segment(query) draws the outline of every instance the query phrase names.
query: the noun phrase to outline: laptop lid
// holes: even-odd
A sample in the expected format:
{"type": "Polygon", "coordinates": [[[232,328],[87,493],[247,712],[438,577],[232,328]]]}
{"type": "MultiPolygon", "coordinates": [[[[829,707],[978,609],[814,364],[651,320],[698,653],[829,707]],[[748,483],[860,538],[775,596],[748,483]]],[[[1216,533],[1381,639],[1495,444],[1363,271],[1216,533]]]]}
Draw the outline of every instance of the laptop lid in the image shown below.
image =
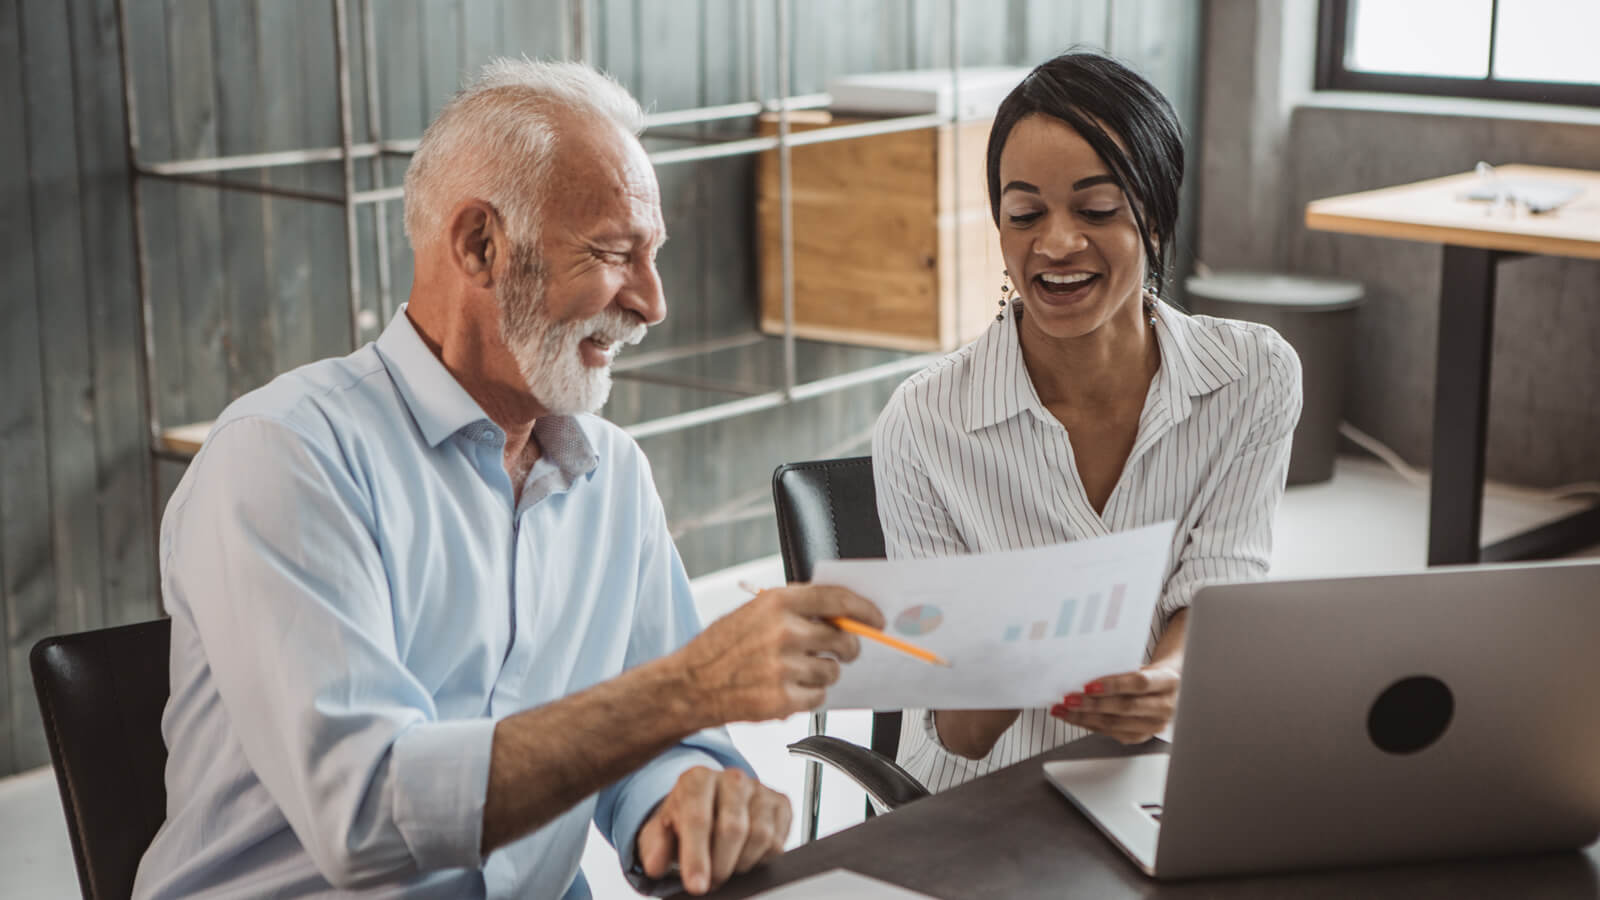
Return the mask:
{"type": "Polygon", "coordinates": [[[1600,836],[1600,579],[1600,562],[1569,563],[1455,567],[1396,575],[1212,586],[1198,592],[1190,615],[1185,665],[1155,862],[1159,878],[1569,848],[1587,845],[1600,836]]]}

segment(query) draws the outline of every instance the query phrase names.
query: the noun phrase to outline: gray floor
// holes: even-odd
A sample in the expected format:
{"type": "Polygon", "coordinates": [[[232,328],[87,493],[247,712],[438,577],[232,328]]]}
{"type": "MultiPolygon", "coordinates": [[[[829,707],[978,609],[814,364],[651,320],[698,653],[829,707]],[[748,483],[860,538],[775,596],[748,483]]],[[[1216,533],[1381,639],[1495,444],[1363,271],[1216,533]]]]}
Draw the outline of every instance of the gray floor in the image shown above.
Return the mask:
{"type": "MultiPolygon", "coordinates": [[[[1413,570],[1423,567],[1425,557],[1426,491],[1368,459],[1344,458],[1330,483],[1289,489],[1279,512],[1272,577],[1281,578],[1413,570]]],[[[46,768],[0,781],[0,900],[70,897],[78,893],[74,868],[52,774],[46,768]]],[[[733,738],[765,780],[794,798],[800,797],[803,766],[785,753],[783,746],[806,732],[804,715],[780,722],[732,727],[733,738]]],[[[1509,491],[1491,491],[1485,505],[1485,540],[1492,540],[1579,508],[1575,501],[1548,501],[1509,491]]],[[[696,598],[707,621],[743,602],[740,579],[760,585],[781,583],[781,564],[773,557],[696,580],[696,598]]],[[[863,796],[835,776],[825,776],[821,822],[825,834],[859,821],[863,796]]],[[[593,836],[584,864],[598,900],[636,896],[622,880],[609,847],[593,836]]],[[[867,713],[832,713],[828,732],[864,742],[868,726],[867,713]]],[[[1600,556],[1600,546],[1580,555],[1600,556]]]]}

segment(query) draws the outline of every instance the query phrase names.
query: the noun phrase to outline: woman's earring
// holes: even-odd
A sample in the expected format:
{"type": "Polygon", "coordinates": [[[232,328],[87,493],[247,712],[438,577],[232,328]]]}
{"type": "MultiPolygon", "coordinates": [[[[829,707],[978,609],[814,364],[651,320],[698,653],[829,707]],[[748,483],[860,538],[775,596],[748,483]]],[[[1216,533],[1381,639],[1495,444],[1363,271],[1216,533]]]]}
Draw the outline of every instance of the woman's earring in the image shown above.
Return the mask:
{"type": "Polygon", "coordinates": [[[1009,272],[1004,270],[999,303],[999,311],[996,316],[996,322],[1003,321],[1005,312],[1010,307],[1013,288],[1009,278],[1009,272]]]}
{"type": "Polygon", "coordinates": [[[1148,319],[1149,325],[1153,328],[1157,326],[1156,307],[1158,298],[1154,291],[1147,287],[1143,293],[1142,297],[1143,303],[1143,310],[1148,319]]]}

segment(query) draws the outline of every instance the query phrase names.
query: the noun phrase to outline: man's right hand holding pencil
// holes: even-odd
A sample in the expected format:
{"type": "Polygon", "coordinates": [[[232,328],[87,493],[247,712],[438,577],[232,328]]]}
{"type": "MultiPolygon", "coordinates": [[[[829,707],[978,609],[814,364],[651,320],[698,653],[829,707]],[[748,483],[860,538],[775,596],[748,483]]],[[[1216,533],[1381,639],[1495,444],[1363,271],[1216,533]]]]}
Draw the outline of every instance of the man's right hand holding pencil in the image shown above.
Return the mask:
{"type": "Polygon", "coordinates": [[[881,629],[886,621],[874,604],[845,588],[799,584],[764,590],[738,609],[716,621],[676,653],[695,701],[717,722],[756,721],[779,718],[818,707],[824,702],[827,688],[839,679],[841,663],[853,661],[860,653],[858,638],[827,622],[841,616],[881,629]]]}

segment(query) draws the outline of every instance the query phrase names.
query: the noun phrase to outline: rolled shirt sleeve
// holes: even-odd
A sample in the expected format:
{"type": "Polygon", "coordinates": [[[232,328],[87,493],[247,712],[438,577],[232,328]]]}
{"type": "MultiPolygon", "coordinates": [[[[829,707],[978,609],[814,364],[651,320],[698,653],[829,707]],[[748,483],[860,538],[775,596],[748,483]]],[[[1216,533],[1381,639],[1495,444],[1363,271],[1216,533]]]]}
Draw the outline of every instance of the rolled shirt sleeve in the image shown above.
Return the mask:
{"type": "MultiPolygon", "coordinates": [[[[624,873],[637,890],[652,894],[671,893],[681,888],[676,878],[651,880],[636,868],[638,832],[684,772],[699,766],[715,769],[737,768],[756,778],[755,772],[734,746],[725,728],[699,731],[600,793],[593,821],[615,848],[624,873]]],[[[702,630],[688,578],[669,531],[665,515],[641,455],[640,502],[647,507],[640,559],[638,604],[635,611],[626,664],[629,668],[675,651],[702,630]]]]}
{"type": "Polygon", "coordinates": [[[325,878],[336,887],[348,887],[437,868],[479,866],[482,819],[494,722],[490,719],[441,721],[430,693],[399,660],[387,576],[377,547],[375,515],[366,494],[338,457],[338,450],[282,422],[252,416],[227,422],[213,435],[195,467],[224,466],[199,479],[170,516],[163,570],[166,599],[173,618],[188,618],[200,639],[214,684],[246,759],[325,878]]]}
{"type": "Polygon", "coordinates": [[[1250,420],[1236,453],[1229,457],[1211,495],[1187,534],[1158,602],[1158,618],[1164,621],[1189,605],[1198,589],[1205,584],[1257,580],[1267,577],[1272,548],[1274,515],[1284,492],[1293,436],[1302,408],[1301,368],[1297,355],[1286,342],[1274,335],[1260,344],[1265,355],[1263,389],[1254,397],[1250,420]]]}

